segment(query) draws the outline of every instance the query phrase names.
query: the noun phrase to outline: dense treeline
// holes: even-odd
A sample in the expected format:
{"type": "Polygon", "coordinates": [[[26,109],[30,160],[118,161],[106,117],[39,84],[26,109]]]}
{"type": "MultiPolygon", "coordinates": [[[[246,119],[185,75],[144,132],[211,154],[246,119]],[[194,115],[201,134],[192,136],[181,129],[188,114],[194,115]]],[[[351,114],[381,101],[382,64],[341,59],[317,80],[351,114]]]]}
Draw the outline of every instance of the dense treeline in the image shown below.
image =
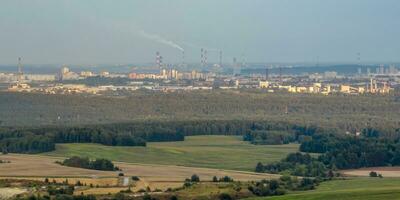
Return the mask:
{"type": "Polygon", "coordinates": [[[248,190],[257,196],[270,196],[283,195],[288,192],[287,191],[310,190],[314,189],[319,183],[318,180],[314,179],[306,178],[298,179],[297,177],[293,177],[284,175],[285,176],[282,176],[278,179],[266,180],[262,180],[254,183],[248,186],[248,190]]]}
{"type": "Polygon", "coordinates": [[[271,145],[288,144],[288,143],[297,141],[297,138],[295,133],[294,132],[284,131],[278,131],[274,130],[270,131],[264,130],[257,130],[255,131],[250,131],[246,133],[243,137],[244,141],[248,141],[252,143],[252,144],[261,145],[271,145]]]}
{"type": "Polygon", "coordinates": [[[295,153],[290,153],[287,157],[276,163],[263,165],[264,164],[258,163],[256,167],[256,172],[277,173],[287,173],[291,175],[297,176],[310,177],[328,177],[333,175],[329,173],[328,168],[322,162],[315,158],[312,158],[309,154],[295,153]]]}
{"type": "Polygon", "coordinates": [[[370,128],[366,128],[358,135],[347,135],[323,133],[313,134],[305,137],[300,146],[300,151],[310,153],[319,153],[318,158],[314,158],[307,154],[298,153],[290,154],[284,159],[279,162],[265,165],[258,163],[256,167],[256,172],[281,173],[288,173],[292,175],[312,177],[332,177],[335,170],[340,169],[350,169],[366,167],[389,166],[400,166],[400,134],[391,137],[381,136],[379,131],[374,130],[370,128]]]}
{"type": "Polygon", "coordinates": [[[144,120],[149,121],[165,121],[240,120],[285,121],[292,124],[305,125],[306,123],[315,124],[324,128],[333,128],[345,131],[356,132],[368,126],[383,130],[384,132],[389,133],[400,125],[400,104],[399,97],[394,95],[383,96],[371,95],[350,96],[342,95],[333,95],[329,96],[302,94],[267,93],[260,91],[246,90],[232,91],[213,90],[212,91],[178,92],[173,93],[151,92],[138,91],[124,96],[113,97],[105,96],[65,95],[53,95],[0,92],[0,126],[19,126],[66,125],[99,124],[129,122],[144,120]]]}
{"type": "Polygon", "coordinates": [[[345,169],[366,167],[385,166],[396,166],[400,165],[400,138],[393,139],[371,136],[369,132],[364,132],[365,135],[362,135],[358,137],[354,136],[323,135],[314,135],[311,140],[303,142],[300,147],[301,151],[308,152],[323,153],[319,156],[319,160],[329,167],[335,169],[345,169]]]}
{"type": "Polygon", "coordinates": [[[0,140],[0,149],[1,149],[3,153],[13,152],[18,153],[37,153],[55,150],[55,144],[51,138],[44,136],[28,135],[26,136],[15,138],[8,138],[0,140]]]}
{"type": "Polygon", "coordinates": [[[25,153],[34,153],[54,150],[54,143],[96,143],[114,146],[145,146],[147,142],[178,141],[183,141],[185,136],[196,135],[243,135],[250,132],[255,132],[260,130],[286,132],[293,132],[296,140],[304,134],[308,135],[312,134],[318,130],[316,127],[312,126],[303,127],[282,122],[278,122],[235,120],[228,121],[220,120],[212,120],[208,121],[154,122],[123,123],[103,125],[91,125],[79,127],[50,127],[34,128],[16,129],[6,128],[0,129],[0,147],[3,151],[25,153]],[[40,145],[36,144],[38,140],[40,145]],[[25,145],[21,145],[22,141],[25,145]]]}
{"type": "MultiPolygon", "coordinates": [[[[302,124],[293,124],[289,122],[271,121],[235,120],[193,120],[189,121],[152,121],[146,122],[124,123],[105,124],[69,127],[51,126],[36,128],[0,128],[0,149],[10,152],[31,153],[50,151],[54,149],[55,143],[96,143],[113,146],[146,146],[146,142],[183,141],[185,136],[198,135],[243,135],[244,140],[250,141],[254,144],[284,144],[296,141],[303,143],[301,150],[311,152],[324,152],[328,145],[336,140],[324,137],[330,135],[336,136],[342,133],[339,129],[323,128],[312,125],[302,124]]],[[[394,139],[400,135],[399,129],[395,129],[393,134],[389,134],[381,130],[369,128],[365,128],[362,133],[367,136],[373,136],[394,139]]]]}
{"type": "Polygon", "coordinates": [[[91,160],[88,158],[84,158],[75,156],[67,159],[66,159],[62,162],[60,162],[60,164],[71,167],[75,167],[89,169],[97,170],[110,171],[115,171],[120,169],[114,165],[110,160],[104,159],[99,159],[91,160]]]}
{"type": "Polygon", "coordinates": [[[295,141],[309,141],[314,133],[333,134],[349,132],[354,134],[365,129],[366,133],[392,139],[399,135],[400,120],[400,103],[398,94],[385,96],[366,95],[358,96],[326,96],[302,94],[268,94],[258,91],[249,90],[233,91],[208,91],[184,92],[168,93],[139,91],[122,97],[71,95],[52,95],[0,92],[0,131],[0,147],[3,151],[32,153],[54,150],[54,143],[98,143],[106,145],[131,146],[145,146],[146,142],[159,141],[177,141],[184,140],[184,136],[191,135],[217,134],[224,135],[245,135],[244,139],[256,144],[282,144],[295,141]]]}

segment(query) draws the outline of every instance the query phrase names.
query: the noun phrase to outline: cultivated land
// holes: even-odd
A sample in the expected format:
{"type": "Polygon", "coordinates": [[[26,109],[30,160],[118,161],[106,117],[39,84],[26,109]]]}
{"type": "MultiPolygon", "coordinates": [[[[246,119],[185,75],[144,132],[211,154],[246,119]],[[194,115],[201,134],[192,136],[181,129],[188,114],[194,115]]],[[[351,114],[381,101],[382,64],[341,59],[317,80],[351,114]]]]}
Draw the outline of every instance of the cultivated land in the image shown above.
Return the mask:
{"type": "Polygon", "coordinates": [[[18,194],[20,194],[26,192],[26,189],[14,188],[0,188],[0,199],[8,199],[18,194]]]}
{"type": "Polygon", "coordinates": [[[319,199],[328,200],[367,200],[400,199],[400,178],[353,178],[348,180],[339,180],[324,182],[314,190],[302,192],[299,192],[282,196],[273,197],[255,198],[251,198],[247,200],[321,200],[319,199]]]}
{"type": "Polygon", "coordinates": [[[342,170],[341,173],[348,176],[361,176],[368,177],[370,172],[373,171],[377,172],[378,174],[382,174],[383,177],[400,177],[400,167],[373,167],[369,168],[354,169],[346,170],[342,170]]]}
{"type": "MultiPolygon", "coordinates": [[[[93,188],[83,192],[97,194],[107,191],[106,194],[112,190],[116,192],[124,189],[121,184],[121,178],[117,176],[119,172],[101,171],[62,166],[54,162],[63,158],[33,155],[13,154],[6,155],[0,155],[0,159],[10,161],[10,163],[2,163],[0,166],[0,179],[23,179],[43,181],[46,177],[51,182],[55,181],[59,183],[68,179],[68,183],[75,184],[78,180],[83,184],[90,184],[108,187],[102,191],[96,188],[93,188]]],[[[123,170],[125,177],[137,176],[140,177],[140,181],[134,183],[134,190],[144,189],[149,186],[152,189],[162,189],[173,188],[182,186],[184,180],[194,174],[200,175],[202,181],[211,181],[213,176],[221,177],[225,176],[229,176],[236,180],[241,181],[259,180],[264,179],[278,178],[278,175],[262,174],[249,172],[203,168],[185,167],[179,166],[157,165],[135,164],[115,162],[115,164],[123,170]]]]}
{"type": "Polygon", "coordinates": [[[104,158],[116,161],[120,161],[134,163],[160,164],[169,165],[177,165],[195,167],[201,167],[223,169],[237,170],[254,171],[255,166],[259,162],[265,163],[277,161],[284,157],[289,153],[298,151],[298,144],[278,145],[253,145],[241,140],[241,137],[231,136],[191,136],[185,138],[185,141],[179,142],[162,142],[148,143],[148,147],[127,147],[107,146],[95,144],[57,144],[56,151],[45,153],[46,155],[55,156],[87,156],[93,158],[104,158]]]}

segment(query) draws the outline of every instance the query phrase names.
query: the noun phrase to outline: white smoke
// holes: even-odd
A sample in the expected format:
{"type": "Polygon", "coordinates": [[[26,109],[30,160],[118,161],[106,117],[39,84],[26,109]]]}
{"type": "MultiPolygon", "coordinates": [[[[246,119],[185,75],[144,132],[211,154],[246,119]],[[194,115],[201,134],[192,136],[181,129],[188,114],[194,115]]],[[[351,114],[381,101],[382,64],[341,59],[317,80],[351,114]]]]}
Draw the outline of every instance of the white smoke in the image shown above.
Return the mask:
{"type": "Polygon", "coordinates": [[[177,49],[181,51],[184,51],[184,48],[183,48],[174,42],[170,40],[168,40],[158,35],[154,34],[146,33],[145,31],[141,30],[139,32],[140,36],[141,36],[148,39],[158,42],[162,44],[164,44],[177,49]]]}

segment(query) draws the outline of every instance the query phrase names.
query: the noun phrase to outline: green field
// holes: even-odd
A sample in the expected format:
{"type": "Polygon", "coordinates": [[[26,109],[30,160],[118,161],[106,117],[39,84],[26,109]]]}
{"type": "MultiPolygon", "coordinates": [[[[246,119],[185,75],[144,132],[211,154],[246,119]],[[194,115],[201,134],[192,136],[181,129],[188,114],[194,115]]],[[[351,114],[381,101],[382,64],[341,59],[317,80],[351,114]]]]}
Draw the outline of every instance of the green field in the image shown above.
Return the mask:
{"type": "Polygon", "coordinates": [[[384,200],[388,199],[392,200],[396,199],[400,199],[400,178],[355,178],[350,180],[338,180],[325,182],[318,186],[316,190],[310,191],[301,192],[274,197],[254,198],[246,199],[249,200],[321,200],[319,199],[328,200],[384,200]]]}
{"type": "Polygon", "coordinates": [[[148,143],[147,147],[127,147],[107,146],[95,144],[57,144],[56,151],[45,153],[45,155],[68,157],[73,156],[87,156],[93,158],[104,158],[116,161],[130,162],[135,163],[160,164],[189,166],[196,167],[203,167],[225,169],[253,171],[258,161],[263,163],[277,161],[284,157],[291,152],[296,152],[298,149],[298,144],[278,145],[253,145],[241,140],[241,137],[229,136],[193,136],[185,138],[185,141],[179,142],[162,142],[148,143]]]}

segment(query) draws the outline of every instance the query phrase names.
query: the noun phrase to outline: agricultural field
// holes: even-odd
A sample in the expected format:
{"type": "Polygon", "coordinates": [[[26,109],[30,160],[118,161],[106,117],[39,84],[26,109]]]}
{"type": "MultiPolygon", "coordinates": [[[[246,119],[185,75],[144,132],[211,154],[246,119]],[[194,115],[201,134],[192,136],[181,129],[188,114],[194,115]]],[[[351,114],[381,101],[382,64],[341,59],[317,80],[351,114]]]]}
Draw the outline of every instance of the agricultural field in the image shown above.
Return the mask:
{"type": "Polygon", "coordinates": [[[352,178],[348,180],[338,180],[330,181],[322,183],[318,186],[316,190],[302,192],[298,192],[281,196],[271,197],[255,198],[245,199],[248,200],[317,200],[321,199],[328,200],[372,200],[395,199],[400,199],[400,178],[365,178],[352,178]]]}
{"type": "Polygon", "coordinates": [[[185,141],[179,142],[160,142],[148,143],[147,147],[129,147],[107,146],[95,144],[57,144],[56,151],[46,153],[43,155],[56,156],[63,156],[67,157],[74,156],[86,156],[92,158],[104,158],[115,161],[119,161],[133,163],[160,164],[167,165],[176,165],[194,167],[200,167],[235,170],[254,171],[255,166],[259,162],[267,163],[277,161],[284,157],[289,153],[298,151],[299,144],[277,145],[253,145],[241,140],[241,137],[229,136],[191,136],[185,138],[185,141]]]}
{"type": "Polygon", "coordinates": [[[16,195],[21,194],[27,191],[25,189],[17,188],[0,188],[0,199],[8,199],[16,195]]]}
{"type": "Polygon", "coordinates": [[[370,172],[373,171],[377,172],[377,173],[382,175],[384,177],[395,177],[400,178],[400,167],[372,167],[370,168],[351,169],[349,170],[342,170],[341,173],[346,176],[361,176],[368,177],[370,172]]]}
{"type": "MultiPolygon", "coordinates": [[[[51,182],[55,182],[60,183],[66,180],[71,184],[79,182],[86,185],[92,185],[96,186],[107,187],[107,191],[112,190],[120,191],[122,189],[114,189],[126,185],[122,185],[117,171],[102,171],[63,166],[54,162],[62,159],[53,157],[33,155],[11,154],[0,155],[1,160],[11,161],[8,163],[2,163],[0,167],[0,179],[16,179],[38,181],[44,181],[46,177],[51,182]]],[[[157,189],[164,189],[182,186],[184,180],[194,174],[198,175],[202,181],[211,181],[214,176],[220,177],[229,176],[238,181],[245,181],[266,179],[277,178],[277,175],[263,174],[248,172],[229,170],[223,170],[215,169],[160,165],[140,164],[136,164],[116,162],[115,164],[120,168],[126,177],[136,176],[140,177],[140,181],[135,182],[133,189],[137,190],[146,188],[157,189]]],[[[94,188],[89,192],[99,193],[98,189],[94,188]]]]}

